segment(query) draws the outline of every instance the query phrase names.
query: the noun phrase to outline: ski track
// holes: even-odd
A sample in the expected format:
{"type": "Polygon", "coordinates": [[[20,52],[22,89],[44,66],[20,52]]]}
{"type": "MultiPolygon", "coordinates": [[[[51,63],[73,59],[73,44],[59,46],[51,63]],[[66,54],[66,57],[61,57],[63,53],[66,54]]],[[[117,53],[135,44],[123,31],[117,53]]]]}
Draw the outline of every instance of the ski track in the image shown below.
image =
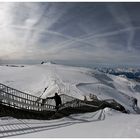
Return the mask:
{"type": "Polygon", "coordinates": [[[53,120],[35,120],[21,119],[17,119],[10,117],[4,117],[0,118],[0,124],[1,122],[0,129],[0,138],[9,137],[26,134],[33,133],[37,132],[42,131],[48,130],[55,129],[63,127],[65,127],[76,124],[85,123],[89,122],[88,123],[96,121],[100,121],[105,119],[105,115],[104,110],[99,110],[99,111],[92,113],[88,113],[88,116],[85,112],[85,114],[79,114],[71,115],[67,117],[61,119],[53,120]]]}

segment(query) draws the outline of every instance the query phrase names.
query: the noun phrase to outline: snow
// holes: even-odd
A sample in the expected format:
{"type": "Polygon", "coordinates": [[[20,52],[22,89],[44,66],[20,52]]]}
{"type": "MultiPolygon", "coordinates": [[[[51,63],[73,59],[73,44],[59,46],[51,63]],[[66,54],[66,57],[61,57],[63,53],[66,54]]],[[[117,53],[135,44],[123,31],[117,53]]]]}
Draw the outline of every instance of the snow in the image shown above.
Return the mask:
{"type": "Polygon", "coordinates": [[[68,94],[72,96],[77,96],[75,97],[83,99],[83,96],[78,92],[81,92],[77,89],[75,89],[75,85],[80,82],[97,82],[97,80],[86,73],[86,72],[91,71],[85,68],[79,68],[69,67],[58,65],[52,64],[46,63],[48,64],[41,65],[37,65],[22,67],[12,67],[10,68],[6,66],[1,66],[0,69],[1,73],[0,74],[0,78],[1,76],[0,82],[13,87],[14,88],[27,92],[31,94],[39,96],[38,92],[39,93],[42,93],[46,87],[48,87],[45,94],[41,97],[47,98],[45,97],[53,94],[56,92],[64,93],[68,94]],[[75,93],[76,91],[76,95],[75,93]]]}
{"type": "Polygon", "coordinates": [[[125,114],[106,108],[107,109],[96,111],[98,112],[79,114],[74,114],[64,118],[55,120],[45,120],[47,121],[41,120],[24,120],[8,118],[1,120],[0,119],[1,126],[1,130],[5,129],[5,133],[3,133],[3,135],[17,138],[105,138],[136,138],[140,137],[140,119],[139,115],[129,114],[125,114]]]}
{"type": "Polygon", "coordinates": [[[130,114],[124,114],[108,108],[96,112],[80,114],[75,114],[56,120],[30,120],[24,119],[24,120],[7,117],[0,117],[0,125],[0,137],[8,136],[11,137],[33,137],[31,138],[40,137],[91,137],[140,137],[140,118],[138,112],[135,111],[132,106],[132,97],[138,98],[138,106],[140,106],[140,95],[139,91],[134,87],[139,87],[140,83],[130,80],[125,77],[117,76],[112,75],[103,73],[93,69],[60,65],[49,63],[43,63],[45,64],[31,65],[27,65],[23,67],[0,66],[0,82],[14,88],[28,93],[40,97],[45,98],[49,96],[53,96],[56,91],[60,94],[66,94],[83,100],[85,95],[89,100],[89,95],[92,94],[96,95],[100,99],[114,99],[121,104],[128,110],[129,110],[130,114]],[[43,94],[44,88],[47,88],[45,92],[43,94]]]}

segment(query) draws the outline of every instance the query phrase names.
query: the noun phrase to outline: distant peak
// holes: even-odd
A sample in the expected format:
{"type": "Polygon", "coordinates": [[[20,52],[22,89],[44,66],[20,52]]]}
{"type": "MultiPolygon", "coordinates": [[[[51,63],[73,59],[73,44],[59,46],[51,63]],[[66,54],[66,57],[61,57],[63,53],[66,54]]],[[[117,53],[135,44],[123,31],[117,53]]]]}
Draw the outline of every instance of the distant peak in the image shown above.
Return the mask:
{"type": "Polygon", "coordinates": [[[55,62],[48,60],[44,60],[46,61],[42,61],[41,64],[57,64],[55,62]]]}

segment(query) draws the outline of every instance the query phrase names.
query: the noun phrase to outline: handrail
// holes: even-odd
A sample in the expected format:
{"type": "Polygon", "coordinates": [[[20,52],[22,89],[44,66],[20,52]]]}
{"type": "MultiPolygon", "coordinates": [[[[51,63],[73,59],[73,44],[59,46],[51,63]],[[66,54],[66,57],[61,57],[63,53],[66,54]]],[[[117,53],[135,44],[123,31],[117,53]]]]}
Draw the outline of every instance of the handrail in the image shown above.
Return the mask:
{"type": "Polygon", "coordinates": [[[10,106],[14,107],[12,106],[22,109],[34,110],[41,111],[48,110],[53,109],[51,110],[55,109],[55,106],[54,105],[46,104],[41,105],[43,104],[39,102],[37,102],[35,101],[39,98],[35,96],[33,96],[28,94],[12,88],[0,83],[0,100],[1,100],[0,102],[6,105],[10,106]]]}
{"type": "MultiPolygon", "coordinates": [[[[11,88],[10,89],[15,91],[16,92],[22,93],[22,95],[25,95],[36,98],[37,100],[38,98],[39,97],[32,95],[31,95],[28,93],[23,92],[21,91],[8,86],[1,83],[0,82],[0,87],[3,86],[7,88],[11,88]]],[[[1,87],[0,89],[1,91],[1,87]]]]}
{"type": "MultiPolygon", "coordinates": [[[[16,108],[29,110],[38,111],[47,111],[47,110],[51,111],[55,110],[55,104],[54,100],[48,99],[46,99],[46,103],[42,103],[40,100],[44,99],[33,95],[28,94],[23,92],[10,87],[0,83],[0,103],[5,104],[3,105],[10,106],[16,108]],[[37,100],[40,99],[39,101],[37,100]]],[[[97,106],[90,104],[87,103],[82,100],[76,98],[65,94],[61,94],[62,106],[59,108],[71,107],[75,108],[77,107],[86,106],[84,105],[96,108],[100,106],[97,106]]],[[[112,99],[105,99],[107,100],[102,100],[105,101],[115,101],[112,99]]]]}
{"type": "MultiPolygon", "coordinates": [[[[42,102],[40,100],[44,99],[33,95],[31,95],[29,94],[18,90],[5,85],[0,83],[0,94],[1,92],[0,97],[1,103],[2,103],[9,106],[22,109],[35,110],[39,111],[50,110],[50,109],[54,110],[55,108],[55,104],[54,100],[46,99],[46,103],[44,104],[42,104],[42,102]],[[39,101],[37,100],[40,99],[39,101]]],[[[79,100],[79,102],[80,103],[81,100],[75,98],[65,94],[61,94],[60,97],[61,95],[62,104],[66,104],[67,102],[67,107],[69,102],[71,102],[71,103],[76,100],[79,100]]],[[[80,106],[80,104],[76,104],[78,105],[76,106],[80,106]]],[[[69,103],[69,106],[73,106],[74,105],[70,105],[69,103]]]]}

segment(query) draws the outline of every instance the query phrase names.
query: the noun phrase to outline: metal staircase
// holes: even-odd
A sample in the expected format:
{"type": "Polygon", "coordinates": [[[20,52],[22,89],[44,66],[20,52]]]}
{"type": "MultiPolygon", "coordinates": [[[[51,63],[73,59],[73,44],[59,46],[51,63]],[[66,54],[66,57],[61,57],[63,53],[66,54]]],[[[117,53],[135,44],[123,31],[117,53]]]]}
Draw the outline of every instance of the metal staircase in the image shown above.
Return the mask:
{"type": "MultiPolygon", "coordinates": [[[[15,89],[0,83],[0,116],[4,115],[7,116],[12,116],[18,118],[26,118],[45,119],[49,119],[56,113],[55,104],[54,100],[50,99],[46,99],[46,103],[45,104],[41,104],[43,99],[36,96],[31,95],[21,91],[15,89]]],[[[65,113],[62,115],[61,113],[61,116],[68,115],[74,113],[88,112],[95,111],[101,109],[102,109],[108,106],[104,101],[99,101],[96,105],[89,102],[86,102],[64,94],[61,94],[62,105],[60,107],[58,112],[65,113]]],[[[59,115],[58,119],[60,117],[59,115]]]]}
{"type": "MultiPolygon", "coordinates": [[[[55,107],[55,103],[54,100],[48,99],[46,99],[46,103],[42,105],[42,101],[43,99],[26,93],[15,89],[0,83],[0,107],[1,109],[0,114],[2,115],[6,113],[8,115],[10,115],[14,112],[19,114],[20,111],[21,116],[23,111],[25,113],[26,110],[26,114],[37,114],[41,117],[41,115],[46,116],[47,119],[47,113],[49,116],[50,112],[51,114],[55,112],[56,111],[55,107]]],[[[61,94],[62,105],[60,108],[60,109],[69,108],[69,107],[73,108],[77,108],[82,106],[82,101],[73,97],[63,94],[61,94]]],[[[25,115],[25,114],[23,115],[24,117],[25,115]]]]}

